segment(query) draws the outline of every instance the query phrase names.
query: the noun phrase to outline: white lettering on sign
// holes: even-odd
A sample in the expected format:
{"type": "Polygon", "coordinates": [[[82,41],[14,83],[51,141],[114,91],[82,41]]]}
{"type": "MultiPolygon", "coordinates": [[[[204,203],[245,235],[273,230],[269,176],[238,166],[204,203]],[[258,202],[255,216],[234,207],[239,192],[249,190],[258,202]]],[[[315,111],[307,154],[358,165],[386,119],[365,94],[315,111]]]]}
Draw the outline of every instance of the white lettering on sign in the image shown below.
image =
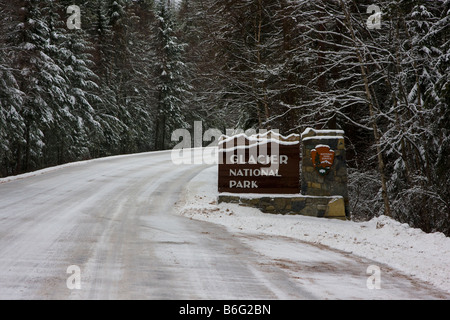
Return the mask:
{"type": "Polygon", "coordinates": [[[261,169],[230,169],[229,174],[230,176],[239,177],[248,177],[246,176],[253,177],[268,176],[279,177],[283,177],[280,175],[278,170],[265,169],[263,168],[261,169]]]}
{"type": "Polygon", "coordinates": [[[246,180],[242,181],[237,181],[231,180],[229,183],[229,188],[248,188],[257,189],[258,187],[256,181],[250,181],[246,180]]]}
{"type": "Polygon", "coordinates": [[[288,162],[288,156],[286,155],[260,155],[258,156],[250,155],[248,161],[245,160],[245,155],[231,155],[229,159],[229,163],[232,164],[259,164],[263,165],[272,164],[287,164],[288,162]]]}
{"type": "Polygon", "coordinates": [[[329,164],[331,166],[333,164],[334,158],[334,153],[321,153],[322,159],[321,158],[321,163],[329,164]]]}

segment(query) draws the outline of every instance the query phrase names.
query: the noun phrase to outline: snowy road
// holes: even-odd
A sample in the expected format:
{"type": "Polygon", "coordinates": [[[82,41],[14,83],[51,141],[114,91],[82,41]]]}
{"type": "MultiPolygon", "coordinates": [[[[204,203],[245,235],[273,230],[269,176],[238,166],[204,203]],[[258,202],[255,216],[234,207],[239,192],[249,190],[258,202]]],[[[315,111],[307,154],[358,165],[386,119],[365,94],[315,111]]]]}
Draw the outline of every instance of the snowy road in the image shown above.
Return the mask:
{"type": "Polygon", "coordinates": [[[288,238],[234,233],[219,225],[187,218],[176,213],[174,207],[187,183],[207,166],[203,165],[172,165],[169,151],[103,159],[76,164],[11,181],[0,183],[0,299],[255,299],[392,298],[423,299],[448,297],[392,270],[383,274],[383,282],[392,284],[388,290],[368,290],[366,268],[374,262],[288,238]],[[80,289],[68,289],[67,280],[72,274],[66,272],[69,266],[79,266],[80,289]],[[294,261],[283,256],[292,257],[292,252],[297,252],[299,259],[294,261]]]}

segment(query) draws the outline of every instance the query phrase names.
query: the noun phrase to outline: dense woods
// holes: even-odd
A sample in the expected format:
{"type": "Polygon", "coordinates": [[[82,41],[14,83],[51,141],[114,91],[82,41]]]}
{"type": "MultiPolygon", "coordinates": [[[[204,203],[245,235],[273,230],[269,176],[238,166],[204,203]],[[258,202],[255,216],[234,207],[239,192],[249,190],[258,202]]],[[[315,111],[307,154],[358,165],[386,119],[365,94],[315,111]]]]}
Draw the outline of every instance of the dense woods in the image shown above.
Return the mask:
{"type": "Polygon", "coordinates": [[[181,0],[177,2],[150,0],[0,0],[0,176],[12,175],[68,162],[111,155],[172,148],[171,133],[176,129],[193,127],[194,121],[202,121],[205,128],[279,129],[283,134],[300,133],[307,127],[341,129],[346,132],[350,172],[351,207],[353,219],[366,219],[383,213],[427,232],[440,231],[450,235],[450,0],[398,0],[181,0]],[[81,10],[81,28],[70,29],[67,23],[71,13],[66,8],[76,4],[81,10]],[[372,19],[376,11],[367,10],[371,4],[381,8],[381,25],[372,19]]]}

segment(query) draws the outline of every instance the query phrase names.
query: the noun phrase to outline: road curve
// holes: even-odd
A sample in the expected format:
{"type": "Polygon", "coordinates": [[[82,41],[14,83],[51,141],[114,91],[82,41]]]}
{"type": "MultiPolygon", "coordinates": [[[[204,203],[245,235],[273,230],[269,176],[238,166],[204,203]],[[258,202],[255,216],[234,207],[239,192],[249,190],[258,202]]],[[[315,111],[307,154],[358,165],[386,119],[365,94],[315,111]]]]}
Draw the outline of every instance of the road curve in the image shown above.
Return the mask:
{"type": "MultiPolygon", "coordinates": [[[[170,160],[170,152],[157,152],[101,159],[80,163],[0,184],[0,299],[311,299],[335,296],[319,295],[292,277],[286,261],[279,260],[275,263],[250,247],[259,241],[264,248],[276,247],[280,242],[287,241],[289,246],[302,252],[313,249],[315,257],[319,255],[317,247],[292,242],[288,239],[274,239],[231,234],[222,226],[194,220],[175,214],[174,203],[179,199],[184,186],[207,165],[174,165],[170,160]],[[73,287],[74,279],[80,280],[78,289],[73,287]]],[[[364,290],[366,276],[363,272],[361,285],[364,290]]],[[[306,274],[318,269],[311,267],[306,274]]],[[[371,262],[363,262],[366,267],[371,262]]]]}
{"type": "Polygon", "coordinates": [[[297,287],[284,272],[266,281],[260,280],[274,274],[257,266],[256,255],[221,227],[211,224],[192,220],[173,214],[173,208],[185,184],[206,166],[200,165],[174,166],[170,160],[170,152],[160,152],[108,158],[61,168],[53,171],[0,184],[0,299],[222,299],[233,298],[272,299],[282,297],[309,298],[308,293],[297,287]],[[80,279],[80,290],[67,285],[68,281],[74,284],[80,279]],[[78,266],[80,273],[67,272],[70,266],[78,266]]]}

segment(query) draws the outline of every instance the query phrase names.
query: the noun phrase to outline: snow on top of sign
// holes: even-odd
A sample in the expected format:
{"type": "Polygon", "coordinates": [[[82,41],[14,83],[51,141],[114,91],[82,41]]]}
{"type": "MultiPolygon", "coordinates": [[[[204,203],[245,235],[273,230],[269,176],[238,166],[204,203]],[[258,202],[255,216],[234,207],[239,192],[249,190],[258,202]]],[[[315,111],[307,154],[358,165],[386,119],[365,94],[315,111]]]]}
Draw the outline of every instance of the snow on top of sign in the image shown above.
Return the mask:
{"type": "MultiPolygon", "coordinates": [[[[330,146],[326,145],[318,145],[314,148],[329,148],[331,150],[330,146]]],[[[313,149],[311,150],[315,150],[317,149],[313,149]]]]}
{"type": "Polygon", "coordinates": [[[329,135],[333,134],[338,135],[343,135],[346,133],[342,130],[338,130],[326,129],[317,130],[312,128],[308,128],[300,135],[303,137],[308,135],[312,132],[314,132],[316,136],[319,135],[329,135]]]}
{"type": "Polygon", "coordinates": [[[319,140],[334,139],[344,139],[344,137],[342,136],[313,136],[309,137],[303,138],[303,141],[314,140],[312,139],[317,140],[315,139],[319,140]]]}
{"type": "Polygon", "coordinates": [[[263,138],[269,136],[274,136],[278,138],[278,139],[285,140],[296,139],[294,140],[299,141],[300,135],[294,133],[287,136],[284,136],[272,130],[270,130],[265,133],[253,135],[253,137],[259,138],[263,138]]]}
{"type": "Polygon", "coordinates": [[[221,152],[231,152],[237,150],[243,150],[258,146],[259,147],[273,143],[281,145],[297,145],[299,144],[298,140],[297,142],[287,141],[281,141],[274,139],[257,139],[259,140],[249,141],[253,143],[246,145],[236,145],[238,146],[232,145],[231,147],[227,148],[223,144],[219,143],[219,147],[221,152]]]}
{"type": "Polygon", "coordinates": [[[219,142],[219,147],[223,148],[225,143],[225,151],[230,151],[238,149],[245,149],[256,145],[260,146],[266,144],[272,143],[276,143],[282,145],[296,145],[300,143],[299,139],[292,141],[288,140],[299,136],[300,135],[292,134],[286,137],[271,131],[264,134],[248,136],[244,133],[238,134],[234,136],[230,136],[222,135],[219,142]],[[244,142],[246,140],[251,143],[248,145],[242,145],[236,146],[232,145],[230,148],[226,148],[227,144],[234,141],[236,138],[238,142],[240,141],[244,142]],[[272,138],[263,137],[270,134],[272,138]]]}
{"type": "Polygon", "coordinates": [[[278,145],[292,146],[297,145],[299,144],[298,140],[297,142],[291,141],[281,141],[273,139],[264,139],[261,141],[256,141],[247,146],[245,145],[236,146],[234,145],[229,148],[226,148],[226,144],[224,147],[223,145],[219,143],[219,147],[221,152],[231,152],[237,150],[243,150],[258,146],[259,147],[273,143],[280,144],[278,145]]]}
{"type": "Polygon", "coordinates": [[[284,136],[272,130],[271,130],[264,133],[255,134],[248,136],[247,134],[243,133],[237,134],[232,136],[222,135],[220,138],[221,142],[240,137],[243,137],[249,140],[253,140],[268,139],[267,136],[271,135],[269,139],[283,140],[287,141],[288,140],[292,140],[299,141],[300,135],[296,134],[291,134],[288,136],[284,136]]]}
{"type": "MultiPolygon", "coordinates": [[[[271,139],[245,138],[246,140],[250,142],[250,144],[246,146],[248,147],[249,146],[265,144],[270,143],[275,143],[283,145],[294,145],[299,144],[299,141],[284,141],[276,139],[271,139]]],[[[231,143],[232,143],[236,136],[219,142],[219,146],[224,144],[231,143]]],[[[238,142],[244,141],[242,138],[238,137],[237,136],[238,142]]]]}

